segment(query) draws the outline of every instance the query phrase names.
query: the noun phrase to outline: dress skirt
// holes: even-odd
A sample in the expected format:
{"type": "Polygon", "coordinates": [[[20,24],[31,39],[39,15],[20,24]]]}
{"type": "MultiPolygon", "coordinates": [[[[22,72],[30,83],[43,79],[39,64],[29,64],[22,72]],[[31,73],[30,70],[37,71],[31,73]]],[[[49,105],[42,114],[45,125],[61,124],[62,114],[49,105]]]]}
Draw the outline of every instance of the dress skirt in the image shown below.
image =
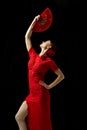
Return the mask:
{"type": "Polygon", "coordinates": [[[52,130],[52,126],[50,112],[50,99],[49,98],[45,100],[37,101],[31,101],[30,99],[30,102],[27,96],[26,101],[28,105],[28,113],[27,122],[28,130],[52,130]]]}

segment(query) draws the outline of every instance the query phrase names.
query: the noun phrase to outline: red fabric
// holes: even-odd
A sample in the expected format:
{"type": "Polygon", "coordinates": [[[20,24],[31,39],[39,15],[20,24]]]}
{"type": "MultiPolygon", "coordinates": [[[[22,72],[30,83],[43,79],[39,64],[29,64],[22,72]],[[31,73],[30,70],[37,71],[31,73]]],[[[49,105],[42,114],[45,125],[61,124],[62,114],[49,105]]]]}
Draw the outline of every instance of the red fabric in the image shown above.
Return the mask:
{"type": "Polygon", "coordinates": [[[51,57],[55,55],[55,51],[53,49],[49,49],[47,52],[47,55],[51,57]]]}
{"type": "Polygon", "coordinates": [[[41,13],[40,18],[36,23],[33,29],[35,32],[42,32],[47,30],[51,25],[53,20],[53,16],[51,10],[48,8],[47,8],[41,13]]]}
{"type": "Polygon", "coordinates": [[[52,60],[48,57],[44,55],[43,56],[39,56],[35,51],[34,48],[31,48],[29,51],[29,55],[30,59],[28,63],[28,67],[29,73],[28,72],[29,80],[29,88],[30,92],[29,95],[25,98],[27,99],[25,99],[28,105],[28,114],[29,112],[27,120],[29,130],[52,130],[52,127],[50,113],[50,96],[49,91],[39,84],[39,81],[42,80],[44,81],[44,77],[46,73],[49,69],[52,69],[54,71],[58,68],[54,61],[52,60]]]}

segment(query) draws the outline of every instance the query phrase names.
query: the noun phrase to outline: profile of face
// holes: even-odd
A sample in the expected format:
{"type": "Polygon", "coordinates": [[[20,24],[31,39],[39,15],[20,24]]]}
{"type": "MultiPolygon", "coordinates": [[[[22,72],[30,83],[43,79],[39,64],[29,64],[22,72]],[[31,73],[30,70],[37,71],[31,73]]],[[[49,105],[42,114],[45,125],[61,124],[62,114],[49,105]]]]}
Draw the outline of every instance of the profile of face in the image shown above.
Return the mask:
{"type": "Polygon", "coordinates": [[[52,42],[49,40],[45,41],[44,41],[40,44],[40,48],[43,49],[50,49],[52,46],[52,42]]]}

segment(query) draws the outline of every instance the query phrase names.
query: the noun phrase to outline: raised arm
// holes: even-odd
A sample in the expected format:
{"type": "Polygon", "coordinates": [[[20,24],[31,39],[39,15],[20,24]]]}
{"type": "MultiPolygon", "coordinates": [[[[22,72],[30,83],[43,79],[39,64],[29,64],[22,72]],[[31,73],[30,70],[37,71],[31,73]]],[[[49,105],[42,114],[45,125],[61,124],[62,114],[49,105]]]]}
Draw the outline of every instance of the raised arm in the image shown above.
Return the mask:
{"type": "Polygon", "coordinates": [[[33,29],[35,25],[36,21],[38,21],[40,17],[40,15],[37,15],[32,22],[29,27],[25,35],[25,41],[27,50],[29,51],[29,50],[32,46],[31,40],[31,36],[33,31],[33,29]]]}

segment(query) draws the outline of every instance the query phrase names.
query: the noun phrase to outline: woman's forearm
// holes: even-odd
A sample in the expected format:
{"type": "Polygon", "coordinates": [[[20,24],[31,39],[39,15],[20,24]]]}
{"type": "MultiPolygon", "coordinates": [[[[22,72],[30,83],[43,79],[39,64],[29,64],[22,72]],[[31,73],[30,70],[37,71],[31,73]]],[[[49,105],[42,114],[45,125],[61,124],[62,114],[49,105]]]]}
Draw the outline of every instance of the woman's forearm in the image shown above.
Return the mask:
{"type": "Polygon", "coordinates": [[[32,28],[34,21],[33,21],[29,27],[26,33],[25,38],[30,38],[32,34],[32,28]]]}
{"type": "Polygon", "coordinates": [[[64,75],[61,76],[61,75],[57,77],[52,83],[47,86],[47,89],[50,89],[54,87],[58,84],[64,79],[64,75]]]}
{"type": "Polygon", "coordinates": [[[31,36],[33,31],[33,29],[37,20],[38,20],[40,16],[39,15],[35,17],[28,29],[25,35],[25,41],[27,50],[29,50],[32,46],[31,40],[31,36]]]}
{"type": "Polygon", "coordinates": [[[40,80],[39,83],[39,84],[43,86],[47,89],[50,89],[54,87],[58,84],[65,78],[63,74],[61,75],[59,75],[51,84],[47,85],[44,81],[40,80]]]}
{"type": "Polygon", "coordinates": [[[28,38],[31,37],[33,30],[33,29],[35,25],[36,21],[38,21],[40,17],[40,15],[39,15],[37,16],[36,16],[30,25],[26,33],[25,38],[28,37],[28,38]]]}

